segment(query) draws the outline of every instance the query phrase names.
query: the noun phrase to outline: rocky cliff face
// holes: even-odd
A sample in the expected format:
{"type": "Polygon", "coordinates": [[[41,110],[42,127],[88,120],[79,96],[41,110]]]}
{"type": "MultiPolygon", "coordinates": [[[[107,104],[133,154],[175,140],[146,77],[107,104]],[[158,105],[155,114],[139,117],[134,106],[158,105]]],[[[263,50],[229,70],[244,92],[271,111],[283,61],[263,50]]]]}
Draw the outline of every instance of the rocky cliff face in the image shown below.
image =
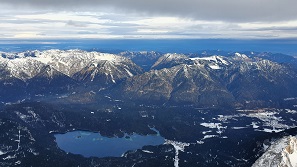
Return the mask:
{"type": "Polygon", "coordinates": [[[253,164],[253,167],[264,167],[262,166],[269,167],[296,167],[297,165],[297,138],[294,136],[287,136],[277,141],[269,147],[265,153],[253,164]]]}

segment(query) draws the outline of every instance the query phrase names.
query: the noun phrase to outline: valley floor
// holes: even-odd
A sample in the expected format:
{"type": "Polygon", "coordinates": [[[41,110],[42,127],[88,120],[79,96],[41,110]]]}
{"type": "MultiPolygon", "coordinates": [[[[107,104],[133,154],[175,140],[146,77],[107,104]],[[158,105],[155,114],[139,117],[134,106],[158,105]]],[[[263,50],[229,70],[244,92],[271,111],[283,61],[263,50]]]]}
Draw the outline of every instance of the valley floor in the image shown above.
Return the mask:
{"type": "Polygon", "coordinates": [[[181,106],[181,107],[132,106],[118,105],[102,106],[98,104],[88,105],[67,105],[38,102],[26,102],[17,104],[4,105],[0,113],[0,138],[2,142],[0,146],[0,166],[49,166],[53,164],[60,166],[181,166],[251,166],[275,140],[284,136],[297,134],[296,122],[297,118],[295,110],[283,109],[237,110],[215,110],[181,106]],[[141,149],[128,151],[121,157],[114,157],[98,158],[94,157],[86,158],[82,156],[64,152],[60,149],[55,141],[54,134],[78,130],[86,130],[94,132],[100,132],[101,136],[112,137],[116,136],[122,137],[126,134],[136,133],[141,135],[156,134],[152,127],[156,128],[167,141],[163,144],[156,146],[145,146],[141,149]]]}

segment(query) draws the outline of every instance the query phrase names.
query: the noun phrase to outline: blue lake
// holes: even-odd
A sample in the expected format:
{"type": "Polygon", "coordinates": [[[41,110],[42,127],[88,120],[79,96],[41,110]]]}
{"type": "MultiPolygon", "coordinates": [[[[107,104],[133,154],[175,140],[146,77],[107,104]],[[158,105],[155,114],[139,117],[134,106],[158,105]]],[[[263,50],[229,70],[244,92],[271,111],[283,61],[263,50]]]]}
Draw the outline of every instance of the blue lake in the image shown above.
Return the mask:
{"type": "Polygon", "coordinates": [[[66,152],[83,155],[85,157],[120,157],[124,153],[131,150],[141,149],[143,146],[150,145],[154,146],[164,144],[165,140],[159,133],[156,135],[146,135],[146,136],[135,134],[129,135],[125,134],[125,136],[121,138],[117,137],[113,137],[111,138],[102,136],[100,133],[96,133],[85,131],[73,131],[63,134],[55,134],[56,141],[58,145],[58,147],[66,152]]]}

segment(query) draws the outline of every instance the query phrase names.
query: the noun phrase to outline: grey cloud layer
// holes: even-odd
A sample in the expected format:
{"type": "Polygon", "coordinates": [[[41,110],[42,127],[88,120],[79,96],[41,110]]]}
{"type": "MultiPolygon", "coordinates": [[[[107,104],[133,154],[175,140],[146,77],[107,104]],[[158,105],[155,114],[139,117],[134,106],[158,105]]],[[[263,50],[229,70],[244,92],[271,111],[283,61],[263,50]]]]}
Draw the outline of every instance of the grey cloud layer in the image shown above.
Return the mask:
{"type": "Polygon", "coordinates": [[[1,0],[0,5],[8,5],[22,9],[45,10],[57,10],[86,11],[91,10],[95,11],[107,9],[121,10],[122,12],[126,12],[146,14],[156,15],[173,16],[187,17],[200,20],[213,20],[235,22],[248,22],[252,21],[256,22],[269,21],[278,21],[297,20],[297,12],[296,8],[297,4],[297,0],[1,0]]]}

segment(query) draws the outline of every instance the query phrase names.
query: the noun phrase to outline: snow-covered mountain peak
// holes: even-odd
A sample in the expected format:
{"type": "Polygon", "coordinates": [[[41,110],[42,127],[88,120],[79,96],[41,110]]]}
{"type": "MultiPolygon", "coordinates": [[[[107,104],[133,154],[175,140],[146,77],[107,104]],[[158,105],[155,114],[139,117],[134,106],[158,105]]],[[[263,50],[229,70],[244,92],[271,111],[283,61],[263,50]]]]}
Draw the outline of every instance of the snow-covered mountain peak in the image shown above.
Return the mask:
{"type": "Polygon", "coordinates": [[[241,54],[237,52],[234,54],[236,58],[247,59],[249,59],[248,56],[244,55],[246,54],[241,54]]]}
{"type": "Polygon", "coordinates": [[[129,65],[133,66],[134,64],[127,58],[120,56],[112,54],[96,52],[89,52],[81,50],[76,49],[72,50],[61,50],[54,49],[50,50],[40,51],[35,51],[16,53],[3,53],[4,57],[1,56],[0,62],[1,61],[3,65],[5,61],[9,70],[11,75],[15,77],[25,81],[37,75],[44,66],[48,65],[52,68],[70,77],[71,77],[76,73],[89,66],[92,64],[96,66],[99,64],[105,64],[111,66],[115,65],[120,66],[125,64],[125,66],[129,65]]]}

